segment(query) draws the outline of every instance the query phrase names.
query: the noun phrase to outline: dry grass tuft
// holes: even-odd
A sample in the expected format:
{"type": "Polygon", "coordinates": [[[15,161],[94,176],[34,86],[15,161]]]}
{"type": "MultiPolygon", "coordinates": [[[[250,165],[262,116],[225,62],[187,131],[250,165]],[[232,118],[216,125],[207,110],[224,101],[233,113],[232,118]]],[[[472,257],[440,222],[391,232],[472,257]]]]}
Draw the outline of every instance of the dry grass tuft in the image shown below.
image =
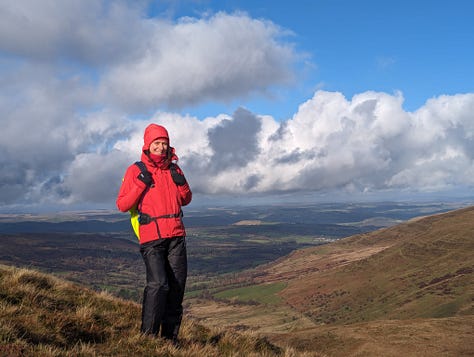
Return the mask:
{"type": "Polygon", "coordinates": [[[264,338],[249,334],[238,334],[234,332],[208,328],[192,320],[185,320],[182,327],[180,343],[178,347],[159,338],[150,338],[139,333],[139,328],[141,312],[138,304],[113,297],[106,293],[97,293],[34,270],[14,268],[0,265],[0,356],[30,356],[34,355],[49,356],[159,356],[292,356],[293,352],[279,348],[264,338]]]}

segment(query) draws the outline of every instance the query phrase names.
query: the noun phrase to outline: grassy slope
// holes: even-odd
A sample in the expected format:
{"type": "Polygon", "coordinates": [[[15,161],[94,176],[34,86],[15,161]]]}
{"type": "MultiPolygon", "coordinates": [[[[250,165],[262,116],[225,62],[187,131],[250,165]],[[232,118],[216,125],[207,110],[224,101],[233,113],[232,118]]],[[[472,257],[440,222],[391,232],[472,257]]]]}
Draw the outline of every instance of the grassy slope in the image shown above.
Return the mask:
{"type": "Polygon", "coordinates": [[[266,339],[255,336],[216,329],[210,329],[185,318],[181,332],[181,347],[177,348],[161,339],[145,337],[139,333],[140,306],[135,303],[119,299],[106,294],[99,294],[92,291],[33,270],[19,269],[0,265],[0,356],[68,356],[72,355],[89,356],[240,356],[260,356],[293,355],[291,350],[283,350],[269,343],[266,339]]]}
{"type": "Polygon", "coordinates": [[[304,351],[312,350],[326,356],[346,357],[351,356],[378,357],[398,357],[402,356],[429,357],[450,357],[473,356],[474,352],[473,340],[474,322],[472,316],[446,318],[398,320],[375,320],[370,322],[344,325],[328,325],[271,336],[270,340],[280,344],[291,345],[294,349],[304,351]]]}
{"type": "MultiPolygon", "coordinates": [[[[231,302],[196,300],[189,304],[191,312],[211,324],[247,327],[264,333],[280,344],[289,344],[296,348],[318,350],[332,356],[357,355],[402,355],[411,352],[421,356],[438,355],[474,355],[473,333],[474,321],[474,276],[474,207],[428,217],[371,233],[355,236],[323,246],[296,251],[288,257],[247,275],[244,280],[252,278],[254,290],[265,284],[286,283],[287,287],[276,294],[283,300],[283,304],[238,305],[234,297],[231,302]]],[[[220,296],[226,296],[226,292],[219,289],[220,296]]]]}
{"type": "MultiPolygon", "coordinates": [[[[474,207],[440,215],[432,216],[380,231],[349,238],[334,244],[334,249],[340,249],[338,258],[333,261],[334,266],[326,265],[299,278],[291,280],[287,289],[282,292],[282,296],[289,304],[311,316],[317,323],[348,323],[368,321],[380,318],[408,319],[422,317],[432,318],[474,314],[474,236],[474,207]]],[[[317,249],[310,249],[305,252],[317,257],[319,253],[317,249]]],[[[294,264],[290,258],[287,263],[294,264]]]]}

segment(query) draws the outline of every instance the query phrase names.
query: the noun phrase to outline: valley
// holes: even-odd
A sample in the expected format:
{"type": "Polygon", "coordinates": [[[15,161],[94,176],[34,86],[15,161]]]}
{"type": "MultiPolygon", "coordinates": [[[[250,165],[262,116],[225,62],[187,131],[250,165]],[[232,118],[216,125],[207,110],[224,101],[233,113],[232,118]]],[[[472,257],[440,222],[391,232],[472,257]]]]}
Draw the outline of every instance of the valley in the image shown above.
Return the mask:
{"type": "MultiPolygon", "coordinates": [[[[352,355],[375,356],[467,356],[473,354],[474,302],[474,207],[433,204],[384,204],[330,205],[304,207],[282,207],[223,208],[186,213],[188,232],[189,277],[185,301],[186,318],[213,329],[264,336],[274,345],[294,350],[296,355],[317,356],[343,356],[352,355]]],[[[105,292],[140,303],[144,280],[144,267],[138,252],[138,244],[130,230],[114,232],[107,224],[125,224],[126,218],[104,214],[99,221],[102,228],[99,232],[67,232],[67,227],[50,232],[3,232],[0,238],[0,264],[38,269],[101,292],[105,292]]],[[[24,223],[26,228],[31,221],[29,217],[24,223]]]]}
{"type": "MultiPolygon", "coordinates": [[[[189,271],[187,293],[191,295],[202,293],[223,281],[231,281],[237,273],[270,263],[298,249],[325,244],[341,238],[396,224],[417,216],[446,211],[463,204],[429,203],[384,203],[291,205],[285,206],[218,207],[186,210],[184,219],[187,229],[187,240],[189,271]]],[[[61,212],[53,215],[10,215],[4,214],[0,216],[0,263],[23,267],[39,268],[44,271],[97,290],[105,290],[119,297],[140,301],[144,279],[144,266],[138,251],[138,242],[131,230],[127,214],[121,214],[114,211],[61,212]]]]}

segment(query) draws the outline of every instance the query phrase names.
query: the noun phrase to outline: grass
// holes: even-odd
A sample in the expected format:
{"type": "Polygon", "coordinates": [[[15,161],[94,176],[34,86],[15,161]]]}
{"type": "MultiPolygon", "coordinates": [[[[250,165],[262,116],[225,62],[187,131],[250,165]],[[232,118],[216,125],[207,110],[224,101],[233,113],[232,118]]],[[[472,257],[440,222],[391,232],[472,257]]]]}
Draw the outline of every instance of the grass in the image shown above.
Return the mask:
{"type": "Polygon", "coordinates": [[[219,299],[232,299],[245,302],[254,302],[262,304],[277,304],[281,302],[281,298],[276,294],[285,288],[287,284],[283,282],[278,283],[264,284],[260,285],[245,287],[231,289],[227,290],[214,294],[215,297],[219,299]]]}
{"type": "Polygon", "coordinates": [[[13,356],[115,356],[276,356],[294,356],[294,351],[278,347],[262,337],[252,334],[206,327],[190,319],[185,319],[180,333],[180,348],[159,338],[150,338],[139,333],[140,306],[132,301],[126,301],[112,296],[107,293],[98,293],[34,270],[14,268],[0,265],[0,355],[13,356]]]}
{"type": "Polygon", "coordinates": [[[411,222],[379,231],[351,237],[328,245],[296,252],[287,259],[281,259],[266,275],[262,272],[262,280],[254,283],[260,284],[269,278],[282,281],[288,281],[288,286],[280,295],[291,305],[299,310],[304,311],[318,323],[333,324],[345,324],[385,318],[405,319],[414,318],[446,317],[472,314],[473,283],[474,243],[472,236],[474,229],[474,207],[411,222]],[[305,285],[298,278],[304,276],[305,285]]]}

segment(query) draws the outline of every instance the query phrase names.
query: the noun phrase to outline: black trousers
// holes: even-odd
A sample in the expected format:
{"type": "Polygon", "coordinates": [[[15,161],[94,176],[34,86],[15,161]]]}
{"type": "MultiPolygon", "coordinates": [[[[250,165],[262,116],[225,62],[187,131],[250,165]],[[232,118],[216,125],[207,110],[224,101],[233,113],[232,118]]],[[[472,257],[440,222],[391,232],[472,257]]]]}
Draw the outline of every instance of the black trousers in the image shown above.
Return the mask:
{"type": "Polygon", "coordinates": [[[187,258],[185,237],[172,237],[145,243],[140,246],[140,251],[144,261],[146,269],[146,286],[144,290],[142,309],[142,318],[141,333],[157,335],[159,332],[162,337],[169,339],[176,339],[180,328],[183,312],[182,304],[184,295],[187,273],[187,258]]]}

